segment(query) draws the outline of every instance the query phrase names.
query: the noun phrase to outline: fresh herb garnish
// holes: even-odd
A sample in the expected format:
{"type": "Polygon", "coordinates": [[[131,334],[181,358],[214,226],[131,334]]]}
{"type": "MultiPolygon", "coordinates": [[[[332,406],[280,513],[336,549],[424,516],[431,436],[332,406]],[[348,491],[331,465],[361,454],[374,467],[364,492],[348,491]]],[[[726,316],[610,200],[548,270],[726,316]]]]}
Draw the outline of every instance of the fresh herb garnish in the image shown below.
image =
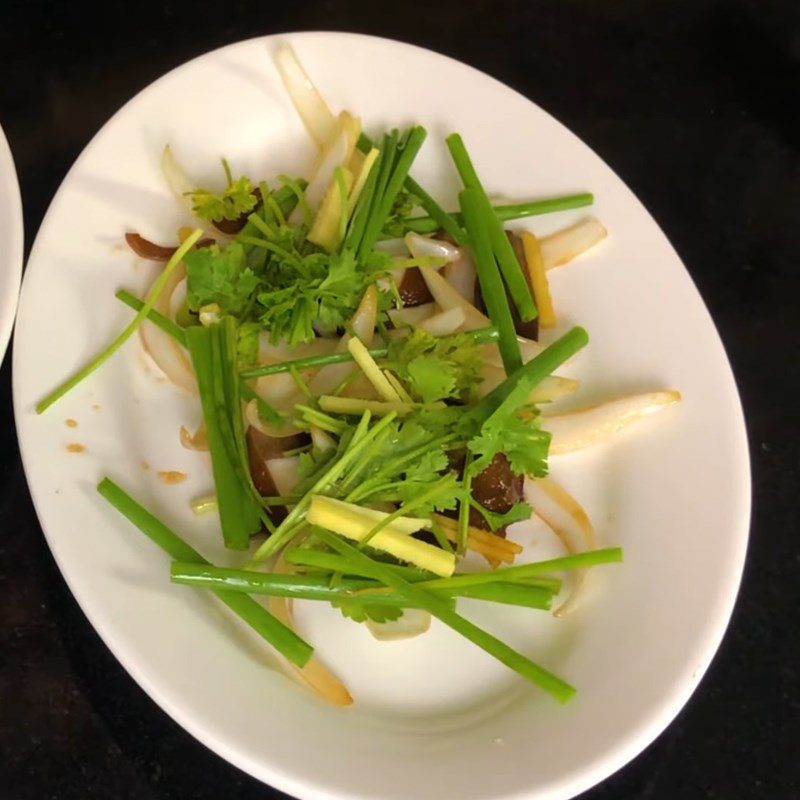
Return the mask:
{"type": "Polygon", "coordinates": [[[222,159],[223,166],[228,184],[219,194],[206,189],[199,188],[190,193],[194,211],[199,218],[214,222],[219,222],[223,220],[235,220],[253,210],[258,203],[258,196],[255,192],[255,188],[249,179],[243,176],[234,180],[227,161],[222,159]]]}

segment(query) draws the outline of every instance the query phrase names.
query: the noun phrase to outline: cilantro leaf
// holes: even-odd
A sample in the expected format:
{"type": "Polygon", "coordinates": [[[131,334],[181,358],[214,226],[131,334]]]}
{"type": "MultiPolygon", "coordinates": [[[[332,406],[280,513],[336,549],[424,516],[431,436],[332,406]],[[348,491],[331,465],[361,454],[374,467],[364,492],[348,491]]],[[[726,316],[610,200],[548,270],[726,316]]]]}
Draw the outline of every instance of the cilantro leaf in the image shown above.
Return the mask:
{"type": "Polygon", "coordinates": [[[254,365],[258,361],[259,347],[259,340],[260,324],[252,322],[242,322],[238,328],[237,353],[239,366],[242,368],[254,365]]]}
{"type": "Polygon", "coordinates": [[[409,337],[391,343],[389,357],[395,371],[407,384],[412,393],[426,402],[451,398],[469,401],[474,397],[481,380],[483,363],[480,347],[467,333],[438,338],[420,330],[415,330],[409,337]]]}
{"type": "Polygon", "coordinates": [[[503,513],[494,512],[475,501],[472,501],[472,505],[480,514],[485,520],[493,531],[512,524],[516,522],[529,519],[532,513],[532,510],[529,504],[523,501],[515,503],[507,512],[503,513]]]}
{"type": "Polygon", "coordinates": [[[187,272],[187,298],[190,309],[196,310],[209,303],[218,303],[223,311],[236,316],[240,314],[258,285],[259,281],[253,270],[246,266],[245,248],[235,242],[222,249],[217,245],[190,251],[184,258],[187,272]]]}
{"type": "Polygon", "coordinates": [[[433,356],[419,356],[410,361],[406,366],[406,370],[415,393],[420,396],[425,403],[430,403],[452,397],[456,391],[457,372],[455,366],[443,359],[433,356]]]}
{"type": "Polygon", "coordinates": [[[378,623],[397,620],[403,615],[403,609],[393,606],[363,603],[358,601],[349,600],[334,603],[340,610],[343,616],[359,623],[369,620],[378,623]]]}
{"type": "Polygon", "coordinates": [[[544,477],[548,474],[547,458],[551,435],[540,428],[537,415],[525,420],[517,414],[513,413],[496,418],[494,414],[481,428],[480,433],[469,441],[468,446],[469,450],[478,457],[472,464],[472,469],[479,472],[489,464],[497,453],[504,453],[508,459],[512,470],[516,473],[537,477],[544,477]]]}
{"type": "Polygon", "coordinates": [[[214,222],[218,222],[222,220],[235,220],[244,214],[251,212],[258,203],[258,196],[255,192],[255,188],[248,178],[243,176],[234,181],[220,193],[216,194],[208,190],[200,188],[190,193],[194,211],[198,217],[214,222]]]}
{"type": "Polygon", "coordinates": [[[272,342],[283,338],[291,345],[312,340],[316,330],[329,334],[343,328],[353,315],[367,287],[383,274],[388,263],[383,256],[358,261],[350,250],[330,254],[319,252],[296,258],[293,262],[272,260],[267,266],[263,285],[257,298],[262,310],[260,318],[263,326],[269,329],[272,342]]]}
{"type": "Polygon", "coordinates": [[[403,222],[419,204],[419,199],[412,193],[402,189],[398,194],[394,202],[390,213],[385,223],[383,230],[385,234],[391,238],[397,238],[402,237],[405,231],[403,222]]]}

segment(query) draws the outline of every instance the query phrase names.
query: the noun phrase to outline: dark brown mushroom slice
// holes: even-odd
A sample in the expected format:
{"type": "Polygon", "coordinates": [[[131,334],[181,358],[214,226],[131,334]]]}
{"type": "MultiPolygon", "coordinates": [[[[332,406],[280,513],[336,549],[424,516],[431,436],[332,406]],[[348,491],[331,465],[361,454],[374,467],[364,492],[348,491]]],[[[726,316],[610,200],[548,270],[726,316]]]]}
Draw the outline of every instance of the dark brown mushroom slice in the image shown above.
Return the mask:
{"type": "MultiPolygon", "coordinates": [[[[519,336],[538,341],[539,329],[538,317],[530,322],[523,322],[507,289],[506,290],[507,296],[516,332],[519,336]]],[[[524,246],[521,237],[512,231],[506,232],[513,249],[529,290],[533,296],[533,291],[524,251],[524,246]]],[[[486,309],[481,292],[479,281],[476,285],[476,306],[486,314],[486,309]]]]}
{"type": "MultiPolygon", "coordinates": [[[[515,504],[523,499],[524,476],[516,474],[512,469],[506,456],[502,453],[498,453],[484,470],[473,477],[471,487],[471,492],[473,499],[490,511],[500,514],[508,512],[515,504]]],[[[470,508],[470,525],[487,530],[491,530],[488,524],[477,509],[470,508]]],[[[505,526],[495,531],[497,535],[505,537],[505,526]]]]}
{"type": "Polygon", "coordinates": [[[217,221],[213,221],[213,226],[226,235],[232,236],[239,232],[246,224],[249,216],[260,207],[262,200],[260,189],[257,187],[253,189],[252,194],[257,200],[256,204],[252,210],[242,214],[234,220],[224,219],[217,221]]]}
{"type": "Polygon", "coordinates": [[[404,307],[412,307],[421,305],[433,301],[433,298],[421,272],[418,267],[411,267],[404,270],[403,276],[398,287],[398,291],[404,307]]]}
{"type": "MultiPolygon", "coordinates": [[[[179,246],[164,246],[154,243],[135,232],[127,232],[125,235],[126,242],[133,252],[141,258],[154,261],[163,262],[168,261],[174,254],[179,246]]],[[[214,243],[214,239],[205,238],[197,242],[196,248],[206,247],[214,243]]]]}

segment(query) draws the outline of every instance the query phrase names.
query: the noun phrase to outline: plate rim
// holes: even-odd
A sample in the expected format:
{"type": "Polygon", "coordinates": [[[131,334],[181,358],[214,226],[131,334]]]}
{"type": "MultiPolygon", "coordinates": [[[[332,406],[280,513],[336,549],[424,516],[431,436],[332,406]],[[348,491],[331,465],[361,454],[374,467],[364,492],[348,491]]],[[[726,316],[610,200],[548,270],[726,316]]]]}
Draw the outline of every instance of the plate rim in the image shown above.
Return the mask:
{"type": "MultiPolygon", "coordinates": [[[[724,597],[719,597],[713,620],[708,619],[714,635],[708,634],[700,649],[702,656],[693,673],[693,680],[687,680],[648,714],[648,718],[629,731],[623,743],[543,792],[534,794],[524,790],[492,796],[495,800],[569,800],[604,781],[642,753],[675,719],[699,686],[721,644],[732,617],[741,585],[750,535],[752,504],[752,475],[750,449],[741,397],[726,348],[707,306],[683,260],[657,221],[628,185],[594,149],[558,119],[536,102],[492,75],[456,58],[400,39],[348,31],[314,29],[289,31],[241,39],[204,52],[174,67],[148,84],[121,105],[89,140],[62,179],[47,208],[33,241],[29,262],[34,260],[42,232],[49,223],[52,210],[65,185],[87,155],[98,138],[131,106],[157,86],[200,61],[255,42],[270,44],[280,40],[292,41],[309,37],[354,38],[408,48],[448,61],[462,69],[491,81],[496,89],[512,93],[553,120],[563,135],[568,136],[590,151],[609,171],[653,223],[682,269],[713,330],[732,387],[738,436],[742,447],[742,463],[738,465],[743,486],[737,551],[730,556],[734,568],[724,597]]],[[[280,765],[254,759],[204,730],[187,707],[172,703],[143,671],[136,661],[120,654],[121,649],[112,633],[95,624],[91,603],[84,602],[81,591],[68,576],[53,548],[28,477],[32,468],[17,424],[20,455],[38,522],[61,575],[89,623],[126,672],[162,710],[202,745],[257,780],[306,800],[369,800],[355,792],[333,792],[309,779],[296,777],[299,773],[281,770],[280,765]]],[[[15,349],[13,353],[12,386],[15,421],[31,409],[23,407],[17,374],[15,349]]],[[[26,295],[27,269],[17,296],[22,311],[26,295]]]]}
{"type": "Polygon", "coordinates": [[[0,298],[0,362],[4,359],[15,323],[15,319],[21,291],[24,255],[24,217],[21,192],[17,170],[10,144],[1,124],[0,127],[0,173],[7,171],[10,179],[7,186],[10,196],[10,206],[8,214],[11,237],[9,246],[10,256],[7,263],[2,266],[7,276],[7,293],[0,298]]]}

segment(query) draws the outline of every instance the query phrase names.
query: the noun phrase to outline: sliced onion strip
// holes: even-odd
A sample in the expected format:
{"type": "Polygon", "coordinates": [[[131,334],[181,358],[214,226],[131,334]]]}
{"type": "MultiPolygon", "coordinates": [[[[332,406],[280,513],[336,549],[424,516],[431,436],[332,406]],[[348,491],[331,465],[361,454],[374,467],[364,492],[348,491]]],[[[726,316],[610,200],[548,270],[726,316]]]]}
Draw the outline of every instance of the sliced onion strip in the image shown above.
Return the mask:
{"type": "Polygon", "coordinates": [[[309,133],[321,150],[331,141],[336,125],[335,118],[314,84],[305,71],[291,46],[285,42],[281,42],[276,49],[274,58],[285,87],[295,108],[309,133]]]}
{"type": "Polygon", "coordinates": [[[379,623],[369,619],[365,623],[367,628],[376,640],[383,641],[398,641],[414,638],[427,632],[430,628],[431,616],[428,612],[421,609],[411,608],[406,608],[398,619],[379,623]]]}
{"type": "Polygon", "coordinates": [[[424,321],[436,315],[438,311],[438,307],[436,303],[431,302],[417,306],[405,307],[398,309],[389,309],[388,314],[393,324],[397,327],[405,325],[415,327],[420,325],[424,321]]]}
{"type": "Polygon", "coordinates": [[[672,390],[634,395],[622,398],[581,410],[553,416],[542,415],[542,427],[552,434],[550,449],[550,455],[560,455],[588,447],[603,441],[629,425],[682,400],[679,392],[672,390]]]}
{"type": "Polygon", "coordinates": [[[451,335],[461,328],[464,324],[466,320],[466,316],[462,308],[452,308],[434,315],[418,323],[417,327],[433,336],[439,337],[451,335]]]}
{"type": "MultiPolygon", "coordinates": [[[[523,362],[526,363],[544,351],[546,347],[538,342],[522,337],[517,336],[517,340],[519,344],[523,362]]],[[[503,367],[502,359],[496,343],[483,345],[483,357],[485,362],[497,367],[503,367]]]]}
{"type": "Polygon", "coordinates": [[[489,318],[470,303],[435,270],[430,267],[420,267],[420,270],[432,296],[439,306],[445,311],[454,308],[459,308],[465,313],[465,322],[462,329],[469,330],[485,327],[491,324],[489,318]]]}
{"type": "Polygon", "coordinates": [[[266,466],[271,476],[278,495],[282,497],[287,497],[293,494],[295,488],[300,480],[299,467],[299,457],[295,456],[285,456],[266,460],[266,466]]]}
{"type": "Polygon", "coordinates": [[[442,274],[446,281],[470,303],[474,305],[475,300],[476,280],[476,269],[473,261],[469,254],[464,253],[461,257],[445,265],[442,270],[442,274]]]}
{"type": "MultiPolygon", "coordinates": [[[[378,309],[378,293],[374,285],[370,285],[365,292],[356,311],[351,320],[351,328],[355,334],[366,346],[370,346],[373,341],[378,309]]],[[[321,368],[314,378],[308,384],[313,395],[317,397],[331,393],[342,381],[346,379],[355,368],[351,361],[339,364],[334,364],[321,368]]],[[[335,352],[346,352],[350,334],[344,334],[336,345],[335,352]]]]}
{"type": "MultiPolygon", "coordinates": [[[[339,116],[336,134],[327,149],[323,152],[318,164],[310,178],[304,193],[306,202],[312,214],[316,215],[329,188],[334,180],[334,171],[337,166],[344,166],[352,156],[360,131],[360,123],[346,112],[342,112],[339,116]]],[[[303,208],[298,204],[289,217],[289,222],[294,225],[300,224],[303,220],[303,208]]]]}
{"type": "Polygon", "coordinates": [[[595,217],[587,217],[574,225],[542,238],[539,241],[541,256],[545,271],[567,263],[600,242],[607,236],[607,230],[595,217]]]}
{"type": "MultiPolygon", "coordinates": [[[[334,676],[321,661],[313,655],[302,668],[278,655],[285,672],[328,702],[335,706],[343,707],[353,704],[353,699],[345,685],[334,676]]],[[[291,630],[295,631],[292,603],[291,598],[270,596],[268,600],[268,610],[291,630]]],[[[274,566],[274,572],[278,574],[294,574],[294,568],[286,562],[282,552],[274,566]]]]}
{"type": "Polygon", "coordinates": [[[410,231],[404,238],[408,250],[412,253],[415,258],[431,257],[444,259],[447,262],[454,262],[458,260],[462,257],[462,252],[459,247],[446,241],[421,235],[410,231]]]}
{"type": "Polygon", "coordinates": [[[212,226],[208,221],[198,218],[194,211],[190,193],[196,190],[197,186],[193,184],[186,173],[176,159],[170,146],[166,145],[163,151],[161,161],[161,169],[168,187],[176,200],[186,213],[193,218],[197,226],[201,228],[215,240],[221,235],[220,231],[212,226]]]}
{"type": "MultiPolygon", "coordinates": [[[[194,394],[197,394],[197,386],[190,360],[185,350],[170,336],[148,320],[144,320],[139,330],[143,347],[158,367],[173,384],[194,394]]],[[[172,318],[170,312],[172,294],[185,277],[185,266],[181,263],[175,269],[168,279],[161,293],[154,304],[154,309],[165,316],[172,318]]]]}
{"type": "MultiPolygon", "coordinates": [[[[525,496],[534,512],[551,528],[568,552],[572,554],[594,549],[596,545],[594,531],[587,514],[578,502],[563,488],[548,478],[540,478],[525,482],[525,496]]],[[[573,611],[578,605],[586,585],[587,569],[576,569],[571,572],[572,582],[567,598],[554,610],[554,616],[562,617],[573,611]]]]}
{"type": "MultiPolygon", "coordinates": [[[[551,375],[544,379],[531,390],[527,402],[532,403],[543,403],[552,402],[568,394],[574,393],[579,387],[579,382],[573,379],[555,375],[551,375]]],[[[506,379],[506,374],[502,367],[496,366],[485,361],[482,368],[483,381],[479,390],[480,397],[486,395],[506,379]]]]}

